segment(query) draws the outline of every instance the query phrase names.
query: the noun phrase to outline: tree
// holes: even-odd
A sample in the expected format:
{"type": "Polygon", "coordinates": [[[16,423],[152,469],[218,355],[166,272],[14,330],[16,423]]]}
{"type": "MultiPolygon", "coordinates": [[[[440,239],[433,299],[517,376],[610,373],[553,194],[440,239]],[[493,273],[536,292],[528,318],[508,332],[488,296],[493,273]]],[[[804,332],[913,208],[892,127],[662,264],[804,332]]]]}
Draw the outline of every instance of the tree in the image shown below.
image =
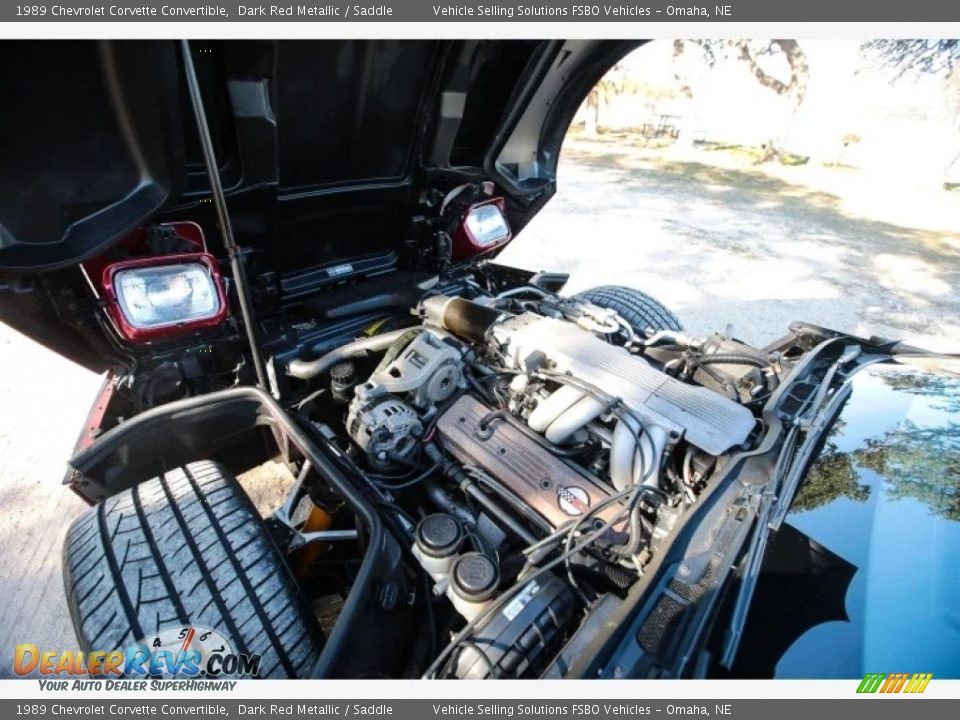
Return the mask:
{"type": "Polygon", "coordinates": [[[791,505],[791,510],[798,512],[812,510],[829,504],[841,497],[845,497],[855,502],[865,502],[870,498],[871,489],[869,485],[861,482],[852,456],[828,445],[804,479],[791,505]]]}
{"type": "Polygon", "coordinates": [[[678,87],[680,95],[688,99],[693,99],[693,94],[690,79],[683,69],[683,59],[688,43],[702,43],[706,41],[689,41],[676,38],[673,42],[673,62],[672,62],[674,78],[678,87]]]}
{"type": "Polygon", "coordinates": [[[871,491],[867,471],[883,484],[885,497],[890,500],[911,500],[925,504],[932,514],[952,520],[960,520],[960,423],[951,418],[960,416],[960,383],[955,377],[928,373],[899,367],[897,372],[884,372],[878,376],[889,387],[918,397],[921,409],[917,414],[921,417],[932,410],[930,419],[919,423],[907,418],[876,436],[868,438],[858,447],[849,452],[841,451],[836,439],[844,435],[843,419],[839,420],[833,428],[822,453],[810,470],[792,505],[795,512],[813,510],[844,496],[857,503],[870,499],[871,491]]]}
{"type": "Polygon", "coordinates": [[[868,59],[888,68],[892,74],[891,80],[895,82],[906,76],[941,75],[944,89],[943,99],[945,116],[950,119],[954,145],[954,152],[948,152],[946,169],[960,164],[960,82],[960,39],[879,39],[865,42],[861,47],[862,54],[868,59]]]}
{"type": "MultiPolygon", "coordinates": [[[[797,40],[780,39],[758,44],[751,41],[734,41],[734,47],[739,51],[739,59],[746,64],[750,71],[762,86],[771,90],[787,101],[791,118],[795,115],[805,97],[809,82],[809,63],[797,40]],[[785,81],[764,69],[760,61],[761,57],[779,55],[786,61],[789,71],[788,77],[785,81]]],[[[769,161],[782,155],[782,134],[774,134],[766,144],[762,161],[769,161]]]]}
{"type": "MultiPolygon", "coordinates": [[[[770,90],[787,103],[789,117],[794,116],[805,98],[809,82],[809,62],[798,41],[791,39],[776,39],[763,41],[742,39],[738,40],[674,40],[674,74],[682,94],[689,98],[693,97],[694,92],[689,79],[680,67],[687,45],[697,46],[703,61],[708,67],[712,67],[722,59],[731,59],[742,63],[761,86],[770,90]]],[[[764,153],[760,161],[767,161],[780,157],[783,153],[783,133],[774,131],[764,145],[764,153]]]]}
{"type": "Polygon", "coordinates": [[[876,62],[885,65],[895,72],[895,80],[907,74],[925,74],[952,73],[960,63],[960,39],[879,39],[867,41],[861,46],[863,54],[876,62]]]}
{"type": "Polygon", "coordinates": [[[621,66],[617,64],[607,72],[601,80],[591,89],[586,99],[586,114],[584,120],[584,133],[589,137],[596,137],[600,125],[600,105],[608,105],[615,96],[623,92],[625,86],[621,66]]]}

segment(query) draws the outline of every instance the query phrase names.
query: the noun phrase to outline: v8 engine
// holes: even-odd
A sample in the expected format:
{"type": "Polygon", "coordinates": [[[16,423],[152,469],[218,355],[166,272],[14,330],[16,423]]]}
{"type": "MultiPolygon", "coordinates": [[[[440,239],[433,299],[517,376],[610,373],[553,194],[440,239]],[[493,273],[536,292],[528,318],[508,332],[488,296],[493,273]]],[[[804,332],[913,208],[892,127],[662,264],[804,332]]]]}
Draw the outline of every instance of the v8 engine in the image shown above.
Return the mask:
{"type": "MultiPolygon", "coordinates": [[[[347,387],[346,431],[369,470],[362,471],[385,502],[405,508],[400,516],[412,556],[430,578],[434,593],[467,623],[467,636],[456,657],[449,657],[442,673],[466,677],[510,677],[545,671],[575,606],[626,591],[729,453],[748,446],[758,422],[750,401],[776,382],[776,367],[765,367],[760,352],[724,337],[698,341],[679,332],[647,331],[630,327],[616,313],[587,303],[534,292],[532,300],[504,302],[504,298],[427,296],[415,309],[421,324],[357,341],[354,348],[340,348],[336,360],[363,358],[369,351],[384,352],[374,368],[347,387]],[[716,350],[736,366],[736,352],[749,357],[752,374],[711,382],[698,382],[716,350]],[[492,612],[508,594],[516,597],[500,613],[492,612]],[[509,635],[516,646],[502,644],[509,635]]],[[[332,368],[333,390],[343,396],[343,379],[354,372],[332,368]]]]}
{"type": "MultiPolygon", "coordinates": [[[[668,608],[645,604],[648,589],[690,603],[690,618],[702,583],[728,576],[750,556],[736,547],[727,560],[701,537],[709,532],[719,543],[746,528],[751,503],[766,502],[760,486],[739,479],[777,466],[770,432],[785,419],[771,410],[771,402],[818,401],[813,389],[780,384],[801,362],[792,345],[755,349],[727,335],[693,338],[664,308],[647,328],[642,314],[603,305],[603,293],[564,297],[531,281],[479,273],[449,274],[415,286],[399,310],[381,311],[365,299],[362,314],[336,320],[310,345],[293,326],[277,341],[270,363],[273,396],[287,399],[287,411],[260,389],[225,390],[210,411],[206,395],[187,399],[144,419],[172,429],[174,450],[200,436],[260,458],[259,442],[272,436],[292,475],[285,501],[256,527],[276,556],[267,579],[296,581],[310,606],[302,611],[317,633],[317,675],[328,675],[332,656],[344,678],[378,674],[394,677],[523,678],[597,674],[582,664],[596,636],[641,605],[657,638],[642,640],[652,647],[679,634],[668,608]],[[195,415],[197,431],[178,435],[182,417],[195,415]]],[[[195,463],[182,469],[191,503],[216,514],[223,503],[202,500],[224,492],[226,468],[195,463]]],[[[112,468],[154,452],[145,439],[132,451],[125,432],[108,433],[110,454],[88,453],[95,468],[112,468]]],[[[258,548],[255,566],[266,565],[258,548]]]]}

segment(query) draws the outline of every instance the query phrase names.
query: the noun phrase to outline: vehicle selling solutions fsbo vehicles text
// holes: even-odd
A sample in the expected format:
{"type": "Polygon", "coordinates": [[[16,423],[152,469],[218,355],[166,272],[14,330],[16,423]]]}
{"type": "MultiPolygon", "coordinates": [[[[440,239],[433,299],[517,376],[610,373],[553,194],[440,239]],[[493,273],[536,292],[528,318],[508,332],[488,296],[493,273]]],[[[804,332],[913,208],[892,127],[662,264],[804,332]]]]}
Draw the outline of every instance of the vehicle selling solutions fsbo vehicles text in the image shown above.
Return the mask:
{"type": "MultiPolygon", "coordinates": [[[[656,15],[665,15],[669,17],[694,17],[711,18],[711,12],[707,6],[677,6],[669,5],[661,9],[635,4],[580,4],[567,7],[557,7],[545,4],[521,4],[517,5],[497,4],[435,4],[431,6],[434,17],[453,19],[464,18],[502,18],[506,19],[546,17],[563,18],[579,18],[600,17],[616,19],[627,18],[652,17],[656,15]]],[[[713,16],[732,16],[732,5],[714,5],[713,16]]]]}

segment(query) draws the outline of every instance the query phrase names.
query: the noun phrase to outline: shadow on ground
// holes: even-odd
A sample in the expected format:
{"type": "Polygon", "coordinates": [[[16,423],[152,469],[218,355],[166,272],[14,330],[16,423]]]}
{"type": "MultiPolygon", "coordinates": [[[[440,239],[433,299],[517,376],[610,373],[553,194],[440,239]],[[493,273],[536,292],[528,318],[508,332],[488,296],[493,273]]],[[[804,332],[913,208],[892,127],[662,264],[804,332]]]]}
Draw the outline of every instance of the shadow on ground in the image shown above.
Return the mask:
{"type": "Polygon", "coordinates": [[[754,336],[757,325],[767,326],[774,317],[783,329],[790,320],[803,319],[845,331],[948,341],[960,346],[960,238],[953,232],[906,227],[852,213],[840,196],[774,177],[757,169],[717,166],[702,162],[626,152],[605,142],[587,152],[565,149],[560,171],[558,195],[505,253],[505,259],[549,269],[565,269],[573,273],[571,290],[611,282],[631,284],[662,296],[695,325],[726,307],[730,316],[717,329],[732,321],[756,342],[773,338],[754,336]],[[581,242],[589,237],[590,251],[585,252],[581,242]]]}

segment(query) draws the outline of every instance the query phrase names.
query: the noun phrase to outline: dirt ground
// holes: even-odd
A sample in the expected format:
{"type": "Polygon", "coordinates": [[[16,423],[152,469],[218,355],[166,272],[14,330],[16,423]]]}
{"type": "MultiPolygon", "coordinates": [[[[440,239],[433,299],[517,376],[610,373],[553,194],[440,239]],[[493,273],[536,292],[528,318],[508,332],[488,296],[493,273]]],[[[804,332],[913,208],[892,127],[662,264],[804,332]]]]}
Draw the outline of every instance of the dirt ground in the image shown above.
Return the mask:
{"type": "MultiPolygon", "coordinates": [[[[960,194],[931,189],[892,192],[846,171],[797,168],[755,168],[733,158],[705,152],[657,153],[624,147],[609,138],[601,143],[573,142],[565,151],[560,168],[560,193],[502,256],[502,261],[535,269],[565,270],[571,273],[570,291],[612,283],[642,288],[674,308],[691,331],[704,334],[733,325],[738,337],[761,344],[782,335],[791,320],[802,319],[849,332],[900,337],[937,349],[960,350],[960,194]]],[[[101,380],[0,324],[0,505],[4,510],[0,542],[0,677],[10,675],[14,645],[28,641],[46,649],[76,647],[62,591],[60,552],[66,528],[85,505],[59,484],[69,455],[101,380]]],[[[270,503],[275,472],[268,469],[252,479],[254,495],[270,503]]]]}
{"type": "Polygon", "coordinates": [[[625,145],[615,135],[599,142],[567,141],[561,161],[558,194],[501,256],[501,261],[524,267],[570,272],[569,292],[612,283],[640,288],[661,300],[696,334],[722,331],[730,323],[740,338],[760,345],[784,334],[790,321],[803,320],[856,334],[895,337],[937,350],[960,350],[960,194],[935,187],[900,187],[850,169],[773,165],[755,166],[731,153],[691,149],[654,152],[625,145]]]}

